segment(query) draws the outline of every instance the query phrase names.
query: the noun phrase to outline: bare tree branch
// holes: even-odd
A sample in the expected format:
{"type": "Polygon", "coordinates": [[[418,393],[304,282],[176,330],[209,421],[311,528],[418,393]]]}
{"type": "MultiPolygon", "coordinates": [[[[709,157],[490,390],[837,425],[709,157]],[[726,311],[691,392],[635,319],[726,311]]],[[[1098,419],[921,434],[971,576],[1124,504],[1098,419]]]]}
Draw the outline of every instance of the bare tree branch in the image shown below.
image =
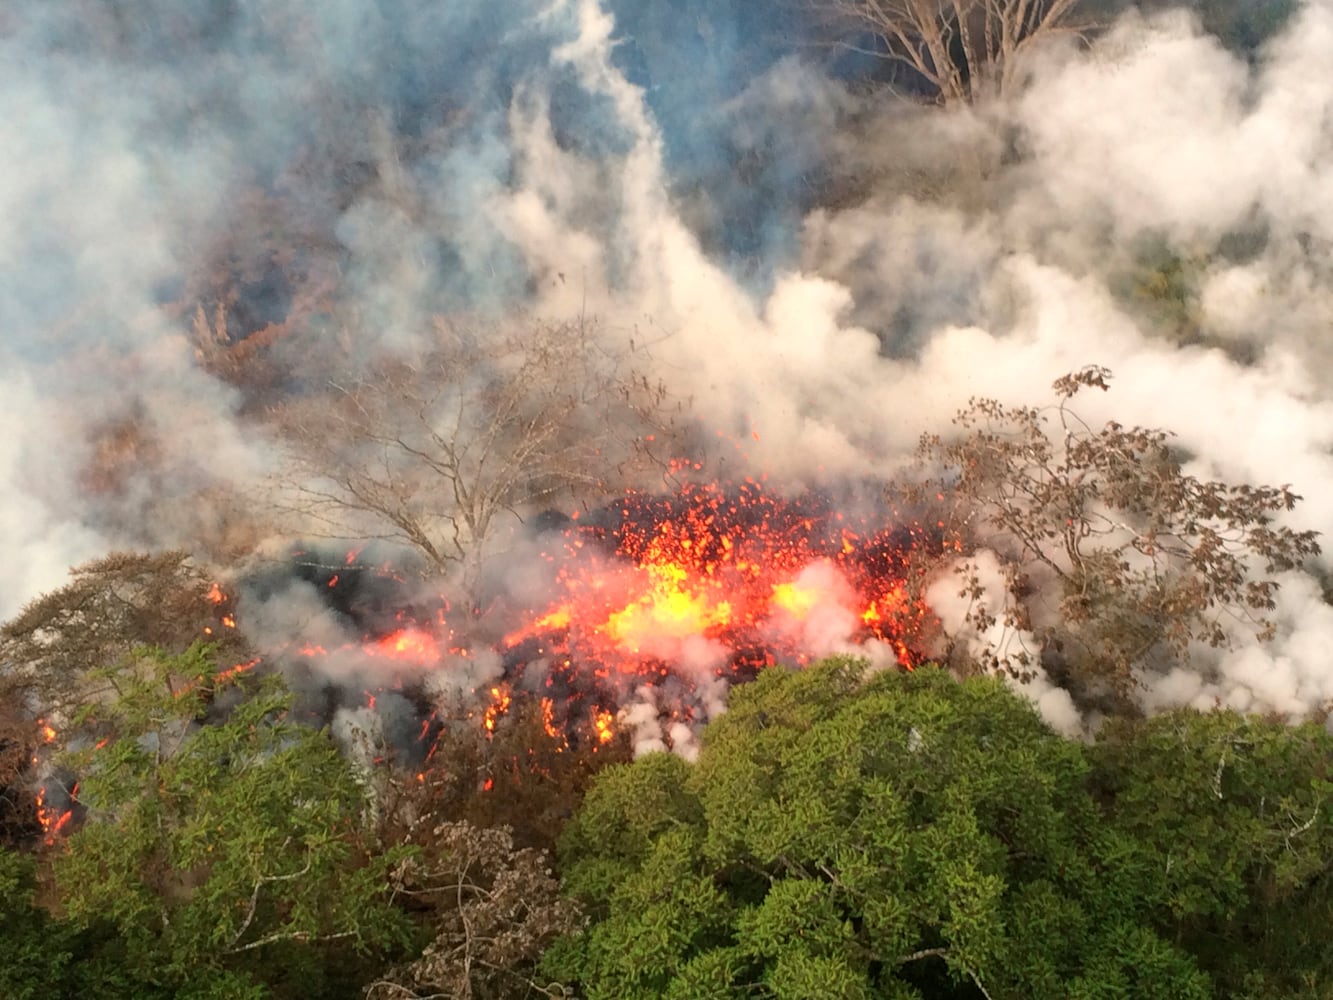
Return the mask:
{"type": "Polygon", "coordinates": [[[635,371],[630,353],[613,357],[582,324],[535,324],[519,333],[468,331],[439,321],[429,348],[413,361],[386,360],[360,372],[329,380],[322,392],[271,411],[271,425],[285,445],[290,461],[280,484],[281,507],[300,516],[303,531],[332,537],[389,540],[415,548],[433,570],[474,569],[503,516],[519,518],[538,508],[598,493],[621,491],[632,482],[607,483],[605,476],[635,477],[655,467],[645,443],[673,430],[664,388],[635,371]]]}

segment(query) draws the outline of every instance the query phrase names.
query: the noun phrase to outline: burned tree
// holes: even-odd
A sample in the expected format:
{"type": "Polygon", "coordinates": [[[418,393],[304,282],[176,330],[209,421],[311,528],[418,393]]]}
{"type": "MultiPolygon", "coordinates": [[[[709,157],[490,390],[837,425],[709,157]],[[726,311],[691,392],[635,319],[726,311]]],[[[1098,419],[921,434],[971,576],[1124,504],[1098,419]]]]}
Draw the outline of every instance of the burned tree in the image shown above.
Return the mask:
{"type": "Polygon", "coordinates": [[[381,360],[362,371],[328,379],[321,392],[272,412],[272,422],[291,459],[280,488],[284,508],[300,517],[301,530],[336,538],[389,541],[413,548],[434,571],[473,570],[506,514],[517,517],[562,502],[619,492],[654,464],[651,446],[671,425],[665,390],[633,367],[634,357],[609,354],[584,323],[539,323],[519,332],[480,332],[439,321],[426,349],[416,357],[381,360]]]}
{"type": "MultiPolygon", "coordinates": [[[[1081,0],[807,0],[816,12],[838,35],[872,39],[868,52],[902,66],[921,78],[946,106],[971,104],[1010,92],[1016,83],[1022,55],[1035,43],[1060,31],[1077,31],[1073,16],[1081,0]]],[[[843,42],[866,52],[865,45],[843,42]]]]}
{"type": "Polygon", "coordinates": [[[1059,400],[1050,408],[1007,407],[992,399],[974,399],[955,418],[961,437],[924,436],[920,446],[922,459],[945,474],[911,492],[956,503],[969,527],[964,551],[993,550],[1004,562],[1010,601],[1005,612],[988,611],[975,575],[964,572],[964,595],[975,598],[969,624],[981,634],[1000,624],[1035,639],[1036,647],[989,651],[984,665],[1023,677],[1042,661],[1063,664],[1073,689],[1127,698],[1141,669],[1166,669],[1186,658],[1193,643],[1222,648],[1244,629],[1264,640],[1272,636],[1277,573],[1295,569],[1319,552],[1315,533],[1282,526],[1276,519],[1301,499],[1288,487],[1238,485],[1202,480],[1185,473],[1168,431],[1109,423],[1097,430],[1076,414],[1070,402],[1081,389],[1108,389],[1109,371],[1092,366],[1053,383],[1059,400]]]}
{"type": "Polygon", "coordinates": [[[544,985],[533,977],[543,949],[558,937],[576,932],[582,920],[578,904],[562,896],[546,852],[516,847],[508,828],[482,828],[463,822],[445,822],[411,837],[416,852],[400,865],[393,876],[395,898],[421,910],[433,937],[419,958],[382,976],[366,988],[366,1000],[423,1000],[445,996],[475,1000],[536,996],[557,997],[567,995],[555,984],[544,985]]]}

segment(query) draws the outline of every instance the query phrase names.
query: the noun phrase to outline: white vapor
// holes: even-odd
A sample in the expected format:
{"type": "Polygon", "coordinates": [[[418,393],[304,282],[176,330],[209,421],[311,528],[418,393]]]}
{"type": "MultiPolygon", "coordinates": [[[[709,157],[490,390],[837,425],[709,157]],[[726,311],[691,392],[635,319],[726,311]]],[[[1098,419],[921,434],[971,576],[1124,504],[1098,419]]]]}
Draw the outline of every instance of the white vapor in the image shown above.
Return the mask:
{"type": "MultiPolygon", "coordinates": [[[[243,393],[209,372],[167,287],[190,286],[241,192],[254,187],[305,210],[334,249],[311,273],[339,275],[345,300],[274,352],[301,359],[273,392],[308,392],[299,375],[339,361],[410,355],[430,314],[450,310],[598,319],[609,353],[647,350],[656,377],[691,407],[706,436],[741,442],[709,468],[721,476],[767,473],[784,489],[889,479],[908,462],[920,433],[941,430],[971,395],[1041,405],[1055,377],[1092,362],[1114,370],[1113,391],[1086,402],[1088,418],[1170,428],[1199,476],[1291,486],[1306,499],[1287,521],[1296,528],[1333,529],[1333,83],[1333,2],[1311,0],[1250,67],[1183,15],[1127,16],[1084,51],[1057,46],[1039,54],[1023,95],[983,114],[926,112],[866,99],[807,59],[788,55],[751,80],[709,120],[730,121],[736,149],[786,143],[807,162],[823,164],[837,194],[799,217],[770,280],[745,281],[701,234],[702,220],[728,217],[707,191],[680,191],[669,140],[644,88],[617,63],[617,22],[599,0],[520,3],[521,16],[461,0],[432,13],[441,27],[477,32],[458,59],[496,65],[463,82],[425,59],[439,92],[399,97],[416,78],[393,67],[394,26],[367,0],[290,3],[244,12],[218,57],[199,69],[108,53],[75,61],[53,39],[76,23],[79,4],[59,3],[0,40],[0,119],[8,155],[0,170],[0,301],[1,529],[15,565],[0,593],[0,619],[58,581],[67,565],[119,546],[224,545],[220,537],[253,512],[225,507],[220,494],[256,489],[277,459],[243,393]],[[1181,261],[1191,280],[1181,333],[1133,293],[1137,270],[1150,255],[1181,261]],[[124,455],[106,443],[115,426],[137,428],[124,455]],[[467,107],[467,85],[513,76],[467,107]]],[[[1313,574],[1284,577],[1277,642],[1262,647],[1239,635],[1235,649],[1167,677],[1145,677],[1145,707],[1216,703],[1301,717],[1333,700],[1333,614],[1313,574]]],[[[357,641],[299,586],[245,611],[265,642],[357,641]]],[[[636,694],[622,721],[645,748],[690,740],[659,721],[653,693],[636,694]]],[[[1044,680],[1025,689],[1061,730],[1080,726],[1068,696],[1044,680]]],[[[835,613],[806,626],[820,649],[839,650],[850,625],[835,613]]],[[[697,644],[677,650],[705,678],[717,650],[697,644]]],[[[467,675],[489,680],[500,665],[479,659],[467,675]]],[[[319,242],[293,225],[293,255],[319,242]]],[[[933,594],[943,615],[957,611],[943,586],[933,594]]],[[[707,691],[707,713],[721,709],[721,693],[707,691]]]]}

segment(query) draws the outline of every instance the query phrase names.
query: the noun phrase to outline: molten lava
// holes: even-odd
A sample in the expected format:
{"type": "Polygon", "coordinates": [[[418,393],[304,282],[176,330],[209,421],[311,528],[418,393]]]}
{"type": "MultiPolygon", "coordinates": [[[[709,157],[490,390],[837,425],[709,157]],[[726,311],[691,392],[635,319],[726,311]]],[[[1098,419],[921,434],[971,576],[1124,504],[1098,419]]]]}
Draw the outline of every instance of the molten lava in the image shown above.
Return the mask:
{"type": "MultiPolygon", "coordinates": [[[[875,513],[851,514],[821,496],[780,497],[751,479],[737,485],[690,485],[670,495],[630,494],[603,510],[579,512],[535,537],[522,560],[500,565],[468,614],[441,596],[424,596],[389,567],[361,563],[359,549],[338,560],[303,559],[301,574],[348,628],[344,642],[293,636],[289,647],[268,650],[271,657],[329,662],[330,671],[386,692],[391,687],[423,706],[422,678],[474,677],[478,724],[488,736],[530,697],[548,736],[562,746],[610,744],[620,732],[645,733],[646,719],[654,716],[669,743],[673,728],[707,719],[721,703],[726,687],[778,663],[798,666],[834,652],[860,652],[911,669],[930,638],[935,619],[920,599],[926,570],[943,545],[937,532],[875,513]],[[510,570],[524,582],[511,589],[510,570]]],[[[428,747],[441,727],[422,711],[420,749],[428,747]]]]}
{"type": "Polygon", "coordinates": [[[600,525],[572,522],[546,557],[554,569],[552,604],[524,612],[525,623],[507,633],[504,643],[511,651],[532,642],[545,657],[574,671],[589,669],[602,678],[617,674],[649,678],[666,670],[705,668],[716,675],[753,670],[779,662],[800,664],[835,651],[884,643],[904,668],[918,662],[913,649],[933,620],[925,606],[912,596],[921,548],[939,544],[920,528],[877,524],[839,512],[823,500],[808,498],[789,500],[769,495],[753,480],[730,490],[717,485],[689,486],[673,497],[631,495],[600,525]]]}

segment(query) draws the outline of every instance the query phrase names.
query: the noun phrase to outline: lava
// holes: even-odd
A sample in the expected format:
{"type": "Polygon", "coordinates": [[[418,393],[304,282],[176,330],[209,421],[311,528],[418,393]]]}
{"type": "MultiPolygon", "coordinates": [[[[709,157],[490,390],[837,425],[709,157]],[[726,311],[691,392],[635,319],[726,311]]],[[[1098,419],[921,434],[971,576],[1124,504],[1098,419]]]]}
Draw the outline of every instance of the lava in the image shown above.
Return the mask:
{"type": "Polygon", "coordinates": [[[616,675],[649,678],[688,663],[703,664],[720,676],[785,662],[799,665],[839,649],[883,642],[906,669],[918,663],[917,649],[934,618],[915,594],[926,560],[940,545],[938,538],[920,527],[873,523],[869,517],[852,517],[819,498],[787,499],[768,494],[759,482],[749,481],[731,489],[715,484],[686,487],[674,496],[630,495],[599,524],[572,521],[546,556],[555,569],[552,604],[519,612],[526,622],[508,631],[503,642],[512,650],[529,641],[549,660],[608,679],[616,675]]]}
{"type": "Polygon", "coordinates": [[[498,564],[478,592],[462,605],[410,586],[391,566],[362,563],[360,549],[329,560],[302,551],[294,568],[343,624],[346,640],[292,636],[289,645],[264,652],[275,666],[286,660],[327,667],[362,705],[371,689],[396,689],[421,708],[418,745],[403,749],[418,760],[440,730],[429,718],[428,678],[473,677],[478,725],[489,738],[519,704],[540,709],[543,730],[561,747],[608,744],[655,712],[664,732],[704,720],[721,705],[727,687],[777,663],[798,666],[834,652],[861,652],[910,670],[928,644],[935,618],[921,600],[925,574],[943,547],[939,531],[890,517],[885,510],[851,514],[821,495],[779,496],[754,479],[739,483],[687,485],[668,495],[633,493],[600,510],[543,518],[545,527],[498,564]],[[527,582],[512,589],[510,571],[527,582]]]}

